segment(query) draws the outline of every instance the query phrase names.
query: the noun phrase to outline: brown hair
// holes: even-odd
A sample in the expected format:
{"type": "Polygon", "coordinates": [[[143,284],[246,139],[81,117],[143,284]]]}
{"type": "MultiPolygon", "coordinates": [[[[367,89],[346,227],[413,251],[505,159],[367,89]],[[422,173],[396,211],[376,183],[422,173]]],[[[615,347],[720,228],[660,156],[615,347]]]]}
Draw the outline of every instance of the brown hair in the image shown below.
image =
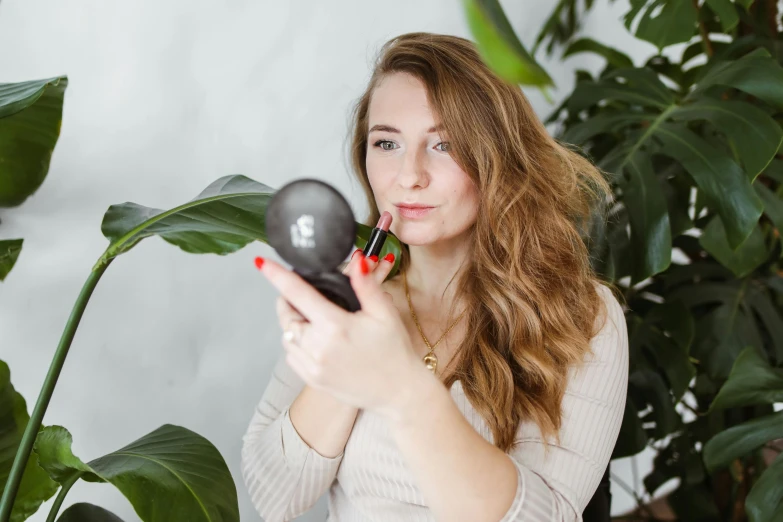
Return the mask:
{"type": "MultiPolygon", "coordinates": [[[[406,73],[418,78],[426,88],[431,109],[446,129],[453,158],[479,189],[479,210],[470,234],[473,245],[465,272],[457,281],[455,302],[466,303],[466,336],[456,352],[455,369],[446,379],[447,388],[460,379],[467,398],[491,427],[496,446],[507,452],[513,444],[520,421],[528,419],[538,424],[545,442],[550,435],[557,439],[561,423],[561,403],[567,384],[569,366],[582,362],[589,349],[602,300],[595,285],[601,283],[590,266],[588,249],[581,235],[597,203],[600,209],[613,200],[611,188],[601,172],[587,159],[551,138],[519,87],[505,82],[487,67],[471,41],[455,36],[416,32],[395,37],[382,46],[365,93],[357,101],[351,116],[351,163],[367,197],[370,210],[365,224],[374,227],[380,216],[368,178],[366,164],[370,100],[374,89],[387,74],[406,73]]],[[[408,246],[403,244],[399,270],[406,270],[410,262],[408,246]]]]}

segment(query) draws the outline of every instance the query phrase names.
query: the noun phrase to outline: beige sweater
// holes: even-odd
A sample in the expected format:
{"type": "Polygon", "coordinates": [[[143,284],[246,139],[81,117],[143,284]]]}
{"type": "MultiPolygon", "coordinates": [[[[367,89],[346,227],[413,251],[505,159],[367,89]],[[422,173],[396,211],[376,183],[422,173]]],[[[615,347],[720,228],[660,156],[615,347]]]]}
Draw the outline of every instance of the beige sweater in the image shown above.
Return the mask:
{"type": "MultiPolygon", "coordinates": [[[[289,417],[289,407],[305,385],[282,356],[244,435],[241,459],[242,474],[253,504],[266,522],[288,521],[308,511],[323,494],[328,491],[328,522],[429,522],[435,519],[381,416],[361,409],[343,453],[335,458],[326,458],[308,446],[298,434],[289,417]]],[[[581,513],[594,493],[607,466],[619,432],[625,405],[628,376],[628,336],[622,307],[607,287],[600,285],[599,292],[607,305],[608,317],[603,328],[591,342],[594,353],[581,368],[572,370],[562,405],[560,444],[551,446],[547,459],[538,427],[531,422],[521,422],[514,445],[508,453],[518,469],[518,487],[513,503],[501,522],[532,521],[582,521],[581,513]]],[[[458,380],[449,391],[457,406],[477,432],[492,444],[494,439],[490,429],[466,398],[458,380]]]]}

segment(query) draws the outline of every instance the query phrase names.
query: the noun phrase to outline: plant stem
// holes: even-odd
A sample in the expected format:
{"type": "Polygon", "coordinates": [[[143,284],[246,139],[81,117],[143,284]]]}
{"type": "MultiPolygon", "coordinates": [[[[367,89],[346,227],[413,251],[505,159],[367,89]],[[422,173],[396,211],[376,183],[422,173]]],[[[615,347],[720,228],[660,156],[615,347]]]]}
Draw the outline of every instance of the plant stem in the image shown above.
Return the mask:
{"type": "MultiPolygon", "coordinates": [[[[704,50],[708,58],[713,56],[714,52],[711,41],[709,39],[708,33],[705,24],[702,20],[699,20],[698,24],[704,50]]],[[[693,6],[697,13],[697,18],[699,11],[698,0],[693,0],[693,6]]]]}
{"type": "Polygon", "coordinates": [[[81,477],[82,473],[80,472],[75,474],[63,483],[58,495],[55,500],[51,508],[48,516],[46,522],[54,522],[61,506],[67,494],[76,481],[81,477]]]}
{"type": "Polygon", "coordinates": [[[77,328],[82,317],[88,301],[95,287],[113,258],[103,259],[92,270],[80,293],[67,322],[36,403],[16,454],[0,503],[0,522],[8,522],[16,495],[18,491],[26,465],[29,459],[37,435],[42,424],[43,418],[53,393],[58,378],[77,328]]]}

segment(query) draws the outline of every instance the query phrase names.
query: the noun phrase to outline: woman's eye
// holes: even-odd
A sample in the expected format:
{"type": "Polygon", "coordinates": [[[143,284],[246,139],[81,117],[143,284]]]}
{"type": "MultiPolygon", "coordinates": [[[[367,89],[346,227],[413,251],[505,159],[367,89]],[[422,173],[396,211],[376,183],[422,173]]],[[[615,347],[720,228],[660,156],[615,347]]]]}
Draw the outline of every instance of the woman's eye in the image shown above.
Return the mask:
{"type": "Polygon", "coordinates": [[[450,150],[450,143],[448,142],[441,142],[435,147],[442,145],[446,148],[440,150],[444,152],[449,152],[450,150]]]}
{"type": "Polygon", "coordinates": [[[386,140],[379,140],[374,143],[375,148],[376,147],[380,147],[382,150],[387,151],[393,150],[393,146],[392,148],[388,148],[383,145],[388,144],[394,145],[394,143],[390,141],[386,140]]]}

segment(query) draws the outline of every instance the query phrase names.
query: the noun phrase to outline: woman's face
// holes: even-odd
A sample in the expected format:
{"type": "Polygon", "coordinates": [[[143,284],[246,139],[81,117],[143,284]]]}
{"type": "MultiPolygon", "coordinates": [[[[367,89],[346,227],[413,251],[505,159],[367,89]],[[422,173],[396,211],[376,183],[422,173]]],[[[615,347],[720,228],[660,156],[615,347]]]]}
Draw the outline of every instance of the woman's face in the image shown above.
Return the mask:
{"type": "Polygon", "coordinates": [[[369,108],[369,128],[366,164],[370,184],[380,213],[388,210],[393,216],[391,231],[403,242],[410,245],[425,245],[448,239],[457,238],[466,232],[475,221],[478,207],[478,191],[473,182],[449,154],[448,137],[444,134],[445,130],[432,130],[437,124],[430,109],[424,85],[414,76],[404,73],[396,73],[386,77],[373,92],[369,108]],[[415,217],[407,216],[396,206],[407,203],[422,204],[434,207],[421,216],[415,217]]]}

